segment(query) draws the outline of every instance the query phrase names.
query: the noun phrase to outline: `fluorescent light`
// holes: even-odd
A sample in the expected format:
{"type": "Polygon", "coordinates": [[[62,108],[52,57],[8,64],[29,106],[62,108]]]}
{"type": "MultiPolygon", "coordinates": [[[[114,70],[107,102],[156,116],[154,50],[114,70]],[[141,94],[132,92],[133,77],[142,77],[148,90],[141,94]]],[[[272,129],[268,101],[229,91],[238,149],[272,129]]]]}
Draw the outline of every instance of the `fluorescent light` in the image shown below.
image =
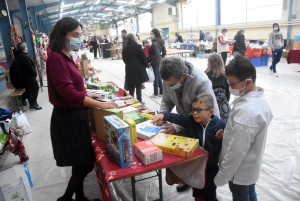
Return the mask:
{"type": "Polygon", "coordinates": [[[62,14],[60,14],[59,16],[61,19],[62,15],[62,14]]]}
{"type": "Polygon", "coordinates": [[[77,20],[80,21],[80,19],[77,20]]]}
{"type": "Polygon", "coordinates": [[[83,1],[80,2],[74,3],[74,5],[78,5],[86,3],[83,1]]]}
{"type": "Polygon", "coordinates": [[[117,9],[121,9],[125,7],[124,6],[121,6],[117,9]]]}
{"type": "Polygon", "coordinates": [[[106,14],[98,13],[97,16],[101,15],[102,16],[106,14]]]}
{"type": "Polygon", "coordinates": [[[96,4],[95,2],[96,5],[100,3],[100,0],[97,0],[96,4]]]}
{"type": "Polygon", "coordinates": [[[63,6],[60,7],[64,7],[62,8],[73,6],[73,4],[67,4],[63,6]]]}
{"type": "Polygon", "coordinates": [[[93,6],[92,6],[89,8],[90,12],[93,8],[93,6]]]}
{"type": "Polygon", "coordinates": [[[64,2],[63,3],[62,1],[61,6],[64,6],[64,2]]]}
{"type": "Polygon", "coordinates": [[[64,12],[66,13],[61,13],[61,15],[65,15],[69,13],[70,12],[64,12]]]}
{"type": "Polygon", "coordinates": [[[147,5],[142,7],[143,8],[147,8],[151,7],[151,4],[147,5]]]}
{"type": "Polygon", "coordinates": [[[61,14],[63,11],[62,7],[60,10],[61,14]]]}
{"type": "Polygon", "coordinates": [[[117,3],[127,3],[127,1],[117,0],[116,4],[117,3]]]}
{"type": "Polygon", "coordinates": [[[115,10],[112,8],[106,8],[104,9],[109,11],[110,10],[115,10]]]}
{"type": "Polygon", "coordinates": [[[163,2],[167,0],[165,0],[158,0],[158,2],[163,2]]]}
{"type": "Polygon", "coordinates": [[[93,17],[93,19],[98,20],[102,19],[101,18],[97,18],[93,17]]]}
{"type": "Polygon", "coordinates": [[[84,13],[84,16],[88,14],[86,13],[84,13]]]}
{"type": "Polygon", "coordinates": [[[70,12],[74,13],[72,12],[78,12],[80,10],[75,10],[70,12]]]}

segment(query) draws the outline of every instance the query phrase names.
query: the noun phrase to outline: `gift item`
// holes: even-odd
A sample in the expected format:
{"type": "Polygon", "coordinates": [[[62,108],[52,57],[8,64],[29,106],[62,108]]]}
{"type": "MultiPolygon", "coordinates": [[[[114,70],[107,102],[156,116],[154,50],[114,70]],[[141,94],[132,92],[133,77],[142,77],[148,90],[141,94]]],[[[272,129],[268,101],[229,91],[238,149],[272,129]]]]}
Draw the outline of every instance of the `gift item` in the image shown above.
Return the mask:
{"type": "Polygon", "coordinates": [[[138,113],[138,109],[130,106],[121,108],[119,108],[123,111],[123,115],[129,113],[138,113]]]}
{"type": "Polygon", "coordinates": [[[125,113],[127,114],[123,114],[123,119],[131,118],[132,120],[136,122],[136,124],[142,123],[142,122],[146,121],[146,117],[142,115],[141,115],[138,113],[125,113]]]}
{"type": "Polygon", "coordinates": [[[131,105],[139,102],[138,100],[133,98],[134,99],[129,99],[125,100],[125,104],[127,105],[131,105]]]}
{"type": "Polygon", "coordinates": [[[108,92],[115,93],[115,88],[112,84],[104,82],[98,82],[96,83],[90,82],[88,83],[87,84],[87,88],[90,89],[105,90],[103,91],[108,92]]]}
{"type": "Polygon", "coordinates": [[[116,101],[114,102],[118,105],[118,109],[119,108],[127,107],[127,106],[124,101],[125,100],[119,100],[121,101],[116,101]]]}
{"type": "MultiPolygon", "coordinates": [[[[94,123],[91,122],[92,126],[93,124],[95,125],[97,138],[102,141],[106,142],[105,128],[104,125],[104,116],[113,115],[113,114],[117,116],[122,119],[123,118],[123,114],[122,110],[118,109],[107,109],[93,108],[94,122],[94,123]]],[[[91,120],[92,122],[92,119],[91,120]]]]}
{"type": "Polygon", "coordinates": [[[136,104],[132,104],[131,107],[136,107],[134,108],[141,109],[139,108],[143,107],[145,106],[141,103],[134,103],[136,104]]]}
{"type": "Polygon", "coordinates": [[[199,145],[198,140],[195,139],[182,136],[173,135],[161,133],[160,133],[151,139],[152,142],[162,149],[163,152],[166,153],[185,157],[189,158],[190,156],[195,150],[199,145]]]}
{"type": "Polygon", "coordinates": [[[109,116],[105,116],[104,119],[105,132],[106,134],[107,140],[106,140],[108,151],[115,161],[119,164],[121,168],[126,167],[132,164],[132,151],[130,133],[129,127],[125,122],[115,115],[111,115],[109,116]]]}
{"type": "Polygon", "coordinates": [[[153,138],[156,134],[160,132],[160,126],[153,125],[153,123],[151,123],[151,120],[149,120],[142,123],[138,124],[137,125],[136,127],[137,135],[139,138],[147,140],[153,138]]]}
{"type": "Polygon", "coordinates": [[[159,147],[154,144],[149,140],[147,140],[145,141],[139,142],[134,145],[135,150],[135,154],[145,166],[146,165],[156,162],[163,160],[162,159],[162,151],[159,147]]]}
{"type": "Polygon", "coordinates": [[[130,118],[128,118],[124,120],[130,127],[131,144],[133,147],[134,145],[137,141],[136,125],[136,123],[130,118]]]}

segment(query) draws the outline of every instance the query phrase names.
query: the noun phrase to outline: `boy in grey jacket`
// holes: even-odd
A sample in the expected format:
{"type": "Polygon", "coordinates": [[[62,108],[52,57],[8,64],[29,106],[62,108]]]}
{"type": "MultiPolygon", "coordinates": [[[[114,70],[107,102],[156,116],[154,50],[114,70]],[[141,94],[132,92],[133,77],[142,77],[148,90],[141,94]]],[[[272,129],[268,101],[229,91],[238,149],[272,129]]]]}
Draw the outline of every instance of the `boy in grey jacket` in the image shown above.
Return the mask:
{"type": "Polygon", "coordinates": [[[283,39],[283,35],[281,31],[280,30],[279,24],[275,22],[273,25],[273,30],[269,35],[269,46],[272,50],[272,65],[270,66],[269,73],[275,75],[273,76],[278,77],[278,75],[276,69],[276,64],[280,61],[284,44],[283,39]]]}

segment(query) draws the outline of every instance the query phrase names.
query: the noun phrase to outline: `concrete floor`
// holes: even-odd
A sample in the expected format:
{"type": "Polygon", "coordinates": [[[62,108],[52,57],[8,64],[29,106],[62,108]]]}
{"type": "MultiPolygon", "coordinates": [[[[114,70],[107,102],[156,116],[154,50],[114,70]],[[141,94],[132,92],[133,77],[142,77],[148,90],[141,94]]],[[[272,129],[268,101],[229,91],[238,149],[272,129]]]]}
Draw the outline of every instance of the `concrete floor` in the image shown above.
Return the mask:
{"type": "MultiPolygon", "coordinates": [[[[256,187],[258,196],[258,200],[271,201],[277,200],[284,201],[291,201],[300,200],[300,98],[300,90],[299,86],[300,82],[300,65],[296,64],[287,65],[284,58],[278,65],[278,70],[279,78],[268,74],[267,67],[257,67],[257,85],[265,89],[265,95],[272,109],[274,116],[269,129],[265,152],[260,179],[257,183],[256,187]]],[[[31,111],[27,109],[26,113],[34,132],[24,136],[23,141],[30,158],[29,165],[34,185],[32,192],[34,201],[54,201],[64,193],[66,186],[71,174],[69,167],[61,168],[55,165],[50,137],[50,119],[53,107],[48,101],[47,87],[43,87],[44,91],[39,93],[38,102],[43,109],[39,111],[31,111]]],[[[124,64],[122,60],[115,61],[108,59],[102,59],[94,60],[92,54],[88,52],[88,56],[92,61],[92,65],[102,72],[100,74],[100,79],[109,79],[122,87],[124,83],[124,64]]],[[[152,179],[143,181],[136,186],[138,200],[153,200],[158,198],[158,181],[156,177],[152,179]]],[[[123,180],[111,183],[110,188],[114,200],[120,200],[124,201],[131,200],[131,194],[130,179],[123,180]]],[[[193,200],[190,190],[181,193],[177,193],[175,186],[169,186],[163,181],[164,200],[170,201],[181,200],[193,200]]],[[[86,196],[90,198],[101,198],[101,195],[95,173],[91,172],[85,180],[85,188],[86,196]]],[[[152,99],[148,97],[153,94],[153,88],[151,83],[146,83],[146,88],[143,92],[143,100],[149,108],[155,111],[159,109],[161,98],[152,99]]],[[[0,170],[4,170],[11,167],[19,162],[18,157],[8,152],[0,157],[0,170]]],[[[217,189],[219,201],[227,201],[232,200],[230,192],[227,185],[217,189]]],[[[188,57],[187,60],[194,64],[198,69],[205,70],[207,64],[207,60],[188,57]]],[[[1,107],[10,107],[11,105],[7,96],[2,97],[0,103],[1,107]]],[[[43,83],[47,86],[47,81],[43,83]]]]}

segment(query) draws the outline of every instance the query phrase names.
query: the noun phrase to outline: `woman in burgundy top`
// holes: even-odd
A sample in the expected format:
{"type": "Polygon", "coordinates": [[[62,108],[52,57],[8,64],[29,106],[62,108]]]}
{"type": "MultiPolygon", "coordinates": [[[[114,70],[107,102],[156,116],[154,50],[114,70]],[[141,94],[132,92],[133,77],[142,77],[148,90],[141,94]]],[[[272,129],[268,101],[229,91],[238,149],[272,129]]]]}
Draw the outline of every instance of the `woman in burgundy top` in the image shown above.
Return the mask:
{"type": "Polygon", "coordinates": [[[72,175],[65,193],[62,197],[58,198],[57,201],[71,201],[74,192],[76,196],[75,201],[88,201],[83,192],[83,182],[88,173],[93,170],[94,154],[91,139],[87,107],[112,108],[117,108],[117,105],[113,102],[102,103],[95,100],[89,94],[88,96],[84,87],[83,78],[75,63],[69,55],[71,51],[78,50],[82,42],[81,36],[82,30],[82,25],[75,19],[68,17],[64,17],[56,23],[50,37],[50,42],[49,46],[52,51],[47,60],[47,69],[48,91],[50,103],[54,106],[51,119],[50,131],[53,149],[54,157],[58,166],[62,167],[67,166],[72,166],[72,175]]]}

